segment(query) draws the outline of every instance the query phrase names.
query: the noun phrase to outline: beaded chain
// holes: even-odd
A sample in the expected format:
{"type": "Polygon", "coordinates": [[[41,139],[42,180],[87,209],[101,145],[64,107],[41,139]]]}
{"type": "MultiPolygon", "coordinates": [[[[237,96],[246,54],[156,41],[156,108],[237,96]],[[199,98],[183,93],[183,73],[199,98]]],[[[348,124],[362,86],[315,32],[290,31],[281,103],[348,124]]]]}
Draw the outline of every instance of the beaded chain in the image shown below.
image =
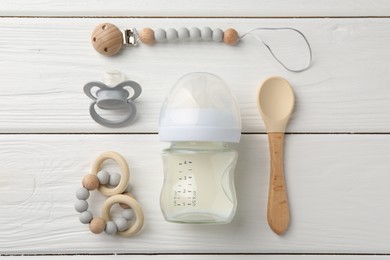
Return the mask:
{"type": "Polygon", "coordinates": [[[76,198],[78,199],[75,204],[75,210],[80,213],[79,218],[80,222],[84,224],[89,224],[89,228],[92,233],[98,234],[104,231],[108,234],[112,235],[117,234],[125,236],[130,236],[139,232],[143,226],[144,220],[144,216],[142,208],[134,197],[130,192],[131,188],[129,184],[130,174],[128,166],[124,158],[116,152],[106,152],[99,156],[96,160],[93,165],[91,174],[85,175],[82,181],[82,186],[76,192],[76,198]],[[102,217],[94,217],[92,213],[88,210],[89,206],[87,200],[90,195],[90,191],[97,190],[109,197],[103,204],[102,213],[102,217]],[[106,171],[101,169],[102,163],[108,159],[112,159],[118,163],[121,169],[122,175],[117,173],[110,174],[106,171]],[[124,209],[121,214],[121,217],[113,219],[110,215],[111,207],[118,203],[124,209]]]}
{"type": "Polygon", "coordinates": [[[166,30],[159,28],[154,31],[149,28],[145,28],[140,31],[139,36],[140,41],[146,44],[150,45],[156,43],[154,42],[160,43],[182,41],[206,41],[223,42],[229,45],[234,45],[238,43],[239,39],[238,34],[236,30],[231,28],[224,31],[218,28],[212,30],[210,27],[204,27],[200,29],[196,27],[193,27],[189,29],[183,27],[177,30],[173,28],[170,28],[166,30]]]}

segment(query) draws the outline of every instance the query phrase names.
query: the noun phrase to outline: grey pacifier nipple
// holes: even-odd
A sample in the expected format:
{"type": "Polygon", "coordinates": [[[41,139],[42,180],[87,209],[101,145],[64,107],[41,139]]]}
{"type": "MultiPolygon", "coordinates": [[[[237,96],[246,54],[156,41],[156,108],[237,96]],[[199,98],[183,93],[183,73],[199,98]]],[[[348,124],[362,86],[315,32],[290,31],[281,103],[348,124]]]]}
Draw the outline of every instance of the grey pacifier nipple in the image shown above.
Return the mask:
{"type": "Polygon", "coordinates": [[[135,118],[137,110],[133,101],[140,96],[142,89],[140,85],[136,82],[129,80],[124,81],[124,75],[117,71],[113,72],[108,72],[104,75],[103,82],[89,82],[84,87],[84,93],[93,100],[90,106],[89,111],[92,118],[98,123],[105,126],[114,128],[126,126],[132,122],[135,118]],[[115,120],[106,119],[97,113],[96,106],[103,110],[117,110],[121,112],[125,111],[125,117],[115,120]],[[91,90],[95,88],[99,89],[94,93],[91,90]],[[128,88],[133,90],[130,92],[127,90],[128,88]]]}

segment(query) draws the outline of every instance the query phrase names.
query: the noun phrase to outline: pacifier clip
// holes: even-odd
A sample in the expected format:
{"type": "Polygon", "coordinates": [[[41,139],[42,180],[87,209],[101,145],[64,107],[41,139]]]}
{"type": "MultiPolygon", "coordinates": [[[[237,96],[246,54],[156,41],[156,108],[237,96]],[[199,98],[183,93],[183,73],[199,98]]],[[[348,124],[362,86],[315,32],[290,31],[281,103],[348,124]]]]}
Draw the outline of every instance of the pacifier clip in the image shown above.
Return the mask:
{"type": "Polygon", "coordinates": [[[105,56],[111,56],[117,54],[121,49],[123,45],[130,46],[136,46],[141,42],[147,45],[181,42],[191,41],[195,42],[200,41],[212,41],[218,43],[224,43],[230,46],[236,46],[242,39],[248,35],[252,35],[261,43],[265,46],[278,63],[282,65],[287,70],[291,72],[301,72],[310,68],[312,61],[312,52],[311,47],[307,39],[303,33],[297,29],[290,27],[269,28],[265,27],[259,27],[240,35],[235,29],[231,28],[223,30],[219,28],[211,29],[210,27],[196,28],[198,27],[187,28],[183,27],[178,29],[170,28],[166,30],[161,28],[154,30],[150,28],[143,28],[138,32],[136,28],[121,30],[116,26],[109,23],[102,23],[97,26],[92,33],[91,40],[92,44],[96,51],[105,56]],[[261,30],[289,30],[298,33],[304,40],[307,46],[309,53],[309,59],[307,65],[299,69],[291,69],[286,65],[275,55],[270,46],[253,32],[261,30]]]}

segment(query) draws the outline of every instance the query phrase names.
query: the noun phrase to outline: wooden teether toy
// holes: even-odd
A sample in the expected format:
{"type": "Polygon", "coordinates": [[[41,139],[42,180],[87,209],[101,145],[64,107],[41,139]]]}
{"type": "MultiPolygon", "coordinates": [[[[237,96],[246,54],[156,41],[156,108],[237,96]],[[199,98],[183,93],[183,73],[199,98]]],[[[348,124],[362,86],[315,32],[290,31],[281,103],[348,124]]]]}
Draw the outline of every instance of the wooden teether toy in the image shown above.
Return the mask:
{"type": "Polygon", "coordinates": [[[184,27],[177,29],[172,28],[166,29],[159,28],[154,30],[150,28],[143,28],[138,32],[136,28],[121,30],[116,26],[109,23],[102,23],[97,26],[92,33],[91,40],[93,46],[97,52],[106,56],[111,56],[117,54],[121,49],[123,45],[132,46],[137,46],[139,42],[148,45],[167,43],[192,41],[196,42],[201,41],[211,41],[219,43],[224,43],[231,46],[235,46],[246,36],[254,33],[254,31],[265,30],[289,30],[298,33],[304,40],[309,50],[309,61],[308,65],[301,69],[293,69],[289,68],[279,59],[276,56],[269,45],[257,36],[252,35],[267,48],[278,63],[291,72],[300,72],[308,69],[311,65],[312,54],[310,45],[303,33],[296,29],[288,27],[276,28],[266,28],[262,27],[256,28],[240,36],[238,32],[233,28],[223,30],[219,28],[211,29],[210,27],[196,28],[198,27],[186,28],[184,27]]]}
{"type": "Polygon", "coordinates": [[[108,234],[117,234],[125,236],[130,236],[139,232],[143,226],[144,220],[144,216],[142,208],[132,194],[128,192],[130,175],[129,169],[127,164],[123,157],[117,153],[113,152],[106,152],[99,156],[95,161],[93,165],[91,174],[87,174],[82,181],[83,186],[76,191],[76,198],[78,199],[75,204],[75,210],[80,213],[79,219],[82,224],[89,224],[89,228],[93,233],[98,234],[104,231],[108,234]],[[103,205],[101,217],[93,217],[92,213],[88,210],[89,205],[87,201],[91,191],[97,189],[103,194],[109,197],[103,205]],[[107,159],[111,159],[117,162],[121,169],[121,175],[117,174],[110,174],[102,169],[102,165],[107,159]],[[110,213],[111,207],[115,204],[120,204],[124,209],[120,218],[112,219],[110,213]],[[132,222],[131,227],[129,222],[132,222]],[[135,215],[135,221],[133,219],[135,215]],[[110,185],[115,187],[110,187],[110,185]]]}

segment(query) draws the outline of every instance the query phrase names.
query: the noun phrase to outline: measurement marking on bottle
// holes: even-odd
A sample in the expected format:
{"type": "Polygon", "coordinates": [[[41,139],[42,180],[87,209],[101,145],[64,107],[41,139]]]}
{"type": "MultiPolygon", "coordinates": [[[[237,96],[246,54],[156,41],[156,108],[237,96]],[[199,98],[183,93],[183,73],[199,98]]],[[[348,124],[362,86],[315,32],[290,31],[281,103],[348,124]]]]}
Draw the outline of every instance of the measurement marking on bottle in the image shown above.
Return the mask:
{"type": "Polygon", "coordinates": [[[177,171],[178,175],[177,178],[176,187],[174,191],[174,197],[173,206],[181,207],[196,206],[197,201],[196,200],[197,198],[195,188],[193,184],[195,178],[193,178],[194,167],[193,161],[184,160],[178,163],[178,167],[177,171]]]}

